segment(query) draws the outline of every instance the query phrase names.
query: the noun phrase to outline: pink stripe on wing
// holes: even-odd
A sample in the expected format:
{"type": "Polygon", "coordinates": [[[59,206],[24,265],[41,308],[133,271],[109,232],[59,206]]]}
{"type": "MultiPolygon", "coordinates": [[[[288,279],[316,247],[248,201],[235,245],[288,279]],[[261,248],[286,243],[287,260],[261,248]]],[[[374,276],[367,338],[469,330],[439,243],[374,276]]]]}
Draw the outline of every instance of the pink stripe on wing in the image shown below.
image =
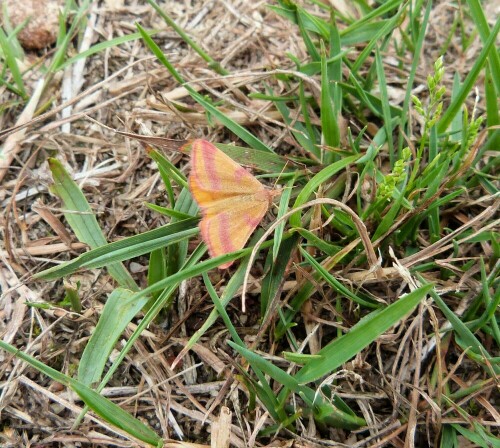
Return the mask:
{"type": "MultiPolygon", "coordinates": [[[[203,241],[207,244],[209,253],[211,257],[215,257],[234,251],[230,242],[224,236],[224,228],[228,223],[228,217],[223,214],[222,221],[203,220],[199,223],[203,241]],[[217,226],[219,226],[218,231],[218,235],[213,235],[214,237],[218,236],[220,241],[220,245],[218,253],[215,251],[214,240],[210,236],[210,231],[217,231],[217,226]],[[215,230],[213,228],[215,223],[215,230]]],[[[218,266],[219,269],[225,269],[229,267],[234,263],[231,261],[218,266]]]]}
{"type": "Polygon", "coordinates": [[[232,243],[230,239],[229,232],[229,219],[227,213],[220,213],[218,216],[218,226],[219,224],[218,233],[220,243],[222,247],[223,253],[229,253],[235,251],[235,248],[232,243]]]}
{"type": "Polygon", "coordinates": [[[247,224],[253,229],[254,229],[258,226],[262,219],[262,217],[261,216],[253,217],[250,214],[246,213],[244,215],[244,219],[247,224]]]}
{"type": "Polygon", "coordinates": [[[239,182],[250,174],[245,168],[241,167],[239,167],[235,172],[235,178],[236,182],[239,182]]]}
{"type": "Polygon", "coordinates": [[[203,160],[203,164],[208,181],[212,190],[221,190],[220,176],[217,172],[217,165],[215,160],[216,150],[210,142],[201,141],[200,143],[199,150],[201,153],[203,160]]]}
{"type": "Polygon", "coordinates": [[[218,229],[219,233],[219,240],[222,247],[222,252],[225,254],[230,252],[234,252],[236,249],[233,245],[231,238],[229,234],[229,218],[227,213],[220,213],[217,215],[219,222],[218,221],[219,227],[218,229]]]}

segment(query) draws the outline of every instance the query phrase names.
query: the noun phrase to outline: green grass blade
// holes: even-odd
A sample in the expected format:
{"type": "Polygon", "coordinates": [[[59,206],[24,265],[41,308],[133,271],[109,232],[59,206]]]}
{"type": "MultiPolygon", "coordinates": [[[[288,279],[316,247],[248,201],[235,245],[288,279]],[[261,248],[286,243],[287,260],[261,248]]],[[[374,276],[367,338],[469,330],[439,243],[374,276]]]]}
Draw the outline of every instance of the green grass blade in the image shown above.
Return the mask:
{"type": "MultiPolygon", "coordinates": [[[[484,82],[485,88],[486,111],[487,113],[487,125],[489,128],[498,127],[500,124],[500,116],[499,111],[498,96],[495,91],[495,87],[493,83],[493,78],[490,70],[486,70],[485,83],[484,82]]],[[[497,148],[500,148],[500,134],[499,129],[490,131],[490,136],[495,142],[491,145],[497,148]]]]}
{"type": "Polygon", "coordinates": [[[340,32],[341,36],[341,42],[343,46],[353,46],[358,45],[362,43],[369,42],[376,40],[376,36],[380,35],[380,30],[382,29],[386,30],[382,34],[382,35],[386,34],[388,29],[389,31],[391,27],[394,27],[394,21],[391,19],[384,19],[369,23],[367,23],[363,28],[352,31],[346,34],[345,29],[340,32]]]}
{"type": "MultiPolygon", "coordinates": [[[[165,248],[160,248],[152,251],[150,254],[148,266],[148,273],[147,280],[148,286],[154,284],[159,281],[163,279],[168,276],[167,269],[167,263],[166,259],[165,248]]],[[[154,300],[158,299],[159,293],[158,291],[152,295],[152,299],[154,300]]]]}
{"type": "MultiPolygon", "coordinates": [[[[171,275],[179,270],[185,264],[188,252],[188,248],[189,242],[187,238],[180,240],[174,244],[168,245],[166,252],[166,276],[171,275]]],[[[180,193],[175,204],[175,211],[179,211],[181,213],[189,215],[197,215],[199,210],[197,203],[193,199],[189,190],[184,187],[180,193]]],[[[171,221],[173,224],[179,220],[174,217],[171,221]]]]}
{"type": "MultiPolygon", "coordinates": [[[[478,357],[482,358],[486,356],[488,360],[492,358],[485,348],[465,324],[461,321],[459,317],[455,315],[441,298],[435,291],[430,291],[431,296],[450,323],[457,336],[457,340],[464,349],[469,349],[478,357]]],[[[500,366],[496,363],[492,362],[491,365],[497,375],[500,373],[500,366]]]]}
{"type": "MultiPolygon", "coordinates": [[[[274,105],[281,114],[284,121],[290,128],[292,134],[300,146],[318,159],[319,159],[321,154],[316,145],[316,140],[314,137],[314,132],[311,132],[311,128],[298,121],[293,119],[290,114],[290,108],[285,104],[279,101],[274,103],[274,105]]],[[[303,111],[308,106],[304,106],[303,111]]]]}
{"type": "Polygon", "coordinates": [[[402,206],[405,199],[404,194],[398,191],[396,191],[397,197],[393,199],[392,204],[388,212],[386,212],[384,216],[380,222],[372,237],[372,241],[376,241],[389,230],[394,223],[394,221],[400,211],[402,206]]]}
{"type": "Polygon", "coordinates": [[[408,119],[410,102],[413,88],[414,88],[414,82],[418,66],[420,62],[420,57],[425,40],[426,32],[432,8],[432,0],[428,0],[427,6],[424,15],[421,26],[419,30],[418,39],[415,48],[412,64],[408,78],[406,91],[401,116],[401,128],[403,132],[400,133],[399,141],[398,152],[402,150],[404,142],[403,134],[407,133],[406,127],[408,119]]]}
{"type": "MultiPolygon", "coordinates": [[[[321,271],[313,275],[313,282],[307,282],[295,295],[290,302],[287,310],[281,313],[281,320],[277,323],[275,333],[275,338],[278,339],[282,337],[290,327],[294,326],[293,321],[297,313],[299,313],[304,303],[309,299],[316,289],[321,277],[321,271]]],[[[334,265],[342,261],[339,258],[332,257],[327,265],[319,267],[327,272],[334,265]]],[[[362,298],[366,307],[373,309],[379,308],[379,305],[375,303],[370,303],[369,301],[362,298]]],[[[342,289],[342,284],[333,282],[338,289],[340,292],[342,289]]]]}
{"type": "Polygon", "coordinates": [[[391,168],[394,164],[396,155],[394,151],[393,136],[392,118],[391,114],[384,68],[380,52],[378,47],[376,47],[375,58],[375,63],[380,92],[380,96],[382,107],[382,111],[384,122],[384,129],[386,133],[386,140],[388,144],[391,168]]]}
{"type": "MultiPolygon", "coordinates": [[[[363,419],[356,416],[354,412],[347,406],[339,396],[335,395],[331,398],[327,393],[324,397],[323,391],[315,390],[308,387],[301,387],[298,393],[302,398],[312,409],[314,418],[318,426],[326,428],[330,427],[335,428],[340,428],[348,430],[353,430],[361,427],[366,426],[367,422],[363,419]]],[[[310,410],[306,407],[306,411],[310,410]]]]}
{"type": "Polygon", "coordinates": [[[460,448],[459,444],[456,430],[450,425],[443,425],[442,433],[439,448],[460,448]]]}
{"type": "Polygon", "coordinates": [[[161,446],[162,440],[153,431],[139,420],[124,411],[119,407],[83,384],[63,374],[39,361],[31,356],[0,340],[0,348],[14,355],[42,373],[67,387],[69,387],[75,391],[89,407],[106,420],[127,433],[147,443],[157,446],[161,446]]]}
{"type": "MultiPolygon", "coordinates": [[[[463,118],[463,111],[464,110],[460,109],[452,120],[450,124],[450,140],[457,143],[461,142],[464,131],[463,127],[464,123],[463,118]]],[[[458,73],[456,71],[453,78],[453,82],[451,94],[451,102],[453,103],[459,94],[461,85],[458,73]]]]}
{"type": "Polygon", "coordinates": [[[215,309],[219,315],[223,320],[227,329],[233,340],[236,343],[241,346],[245,346],[244,342],[240,337],[230,319],[225,309],[228,302],[227,300],[224,300],[225,304],[218,296],[214,288],[208,277],[207,272],[203,272],[203,277],[204,283],[207,288],[207,291],[215,306],[215,309]]]}
{"type": "Polygon", "coordinates": [[[268,271],[262,282],[260,301],[261,315],[264,316],[264,321],[267,312],[273,312],[268,308],[273,302],[273,300],[280,292],[286,277],[287,268],[291,258],[292,252],[296,247],[300,237],[294,233],[291,237],[283,241],[276,254],[269,252],[266,262],[265,270],[268,271]]]}
{"type": "Polygon", "coordinates": [[[175,218],[178,220],[183,220],[191,218],[193,216],[165,207],[159,206],[155,204],[147,203],[143,204],[153,211],[168,217],[175,218]]]}
{"type": "Polygon", "coordinates": [[[154,446],[163,446],[162,439],[152,430],[138,419],[134,417],[109,400],[103,397],[96,392],[82,384],[76,381],[71,381],[70,386],[80,397],[90,409],[110,423],[136,438],[154,446]]]}
{"type": "MultiPolygon", "coordinates": [[[[30,19],[28,17],[20,23],[13,29],[12,24],[10,20],[9,13],[8,2],[2,2],[0,15],[1,14],[3,18],[3,26],[9,42],[11,51],[15,58],[23,61],[25,57],[25,53],[22,47],[17,38],[18,33],[26,26],[30,19]]],[[[4,56],[0,52],[0,57],[4,56]]]]}
{"type": "MultiPolygon", "coordinates": [[[[51,158],[49,161],[49,165],[54,181],[51,191],[59,197],[63,202],[65,208],[64,215],[69,225],[75,233],[78,240],[87,244],[94,249],[107,244],[106,238],[100,228],[96,218],[91,208],[82,192],[78,186],[71,178],[62,165],[58,160],[51,158]]],[[[131,276],[121,263],[110,263],[107,267],[109,273],[122,287],[137,291],[138,287],[131,276]]]]}
{"type": "MultiPolygon", "coordinates": [[[[276,420],[281,422],[286,419],[286,415],[280,407],[276,399],[276,397],[266,378],[262,372],[257,367],[253,369],[259,380],[258,384],[254,382],[255,390],[259,398],[276,420]]],[[[219,298],[208,277],[207,273],[203,273],[204,282],[217,312],[221,317],[233,340],[239,347],[245,348],[245,345],[243,341],[239,336],[226,311],[225,306],[219,298]]],[[[251,382],[251,378],[247,377],[251,382]]]]}
{"type": "MultiPolygon", "coordinates": [[[[293,178],[289,180],[286,186],[283,190],[281,195],[280,200],[278,211],[276,218],[278,221],[288,210],[288,205],[290,200],[295,179],[293,178]]],[[[285,223],[283,220],[276,228],[274,232],[274,238],[272,254],[273,254],[273,260],[276,261],[278,254],[278,252],[282,242],[285,223]]]]}
{"type": "MultiPolygon", "coordinates": [[[[338,117],[334,108],[333,99],[331,93],[332,90],[330,86],[331,80],[329,76],[329,71],[326,62],[326,51],[322,42],[321,49],[321,117],[321,127],[324,144],[331,148],[331,149],[338,148],[340,143],[340,133],[338,123],[338,117]]],[[[331,162],[332,157],[327,156],[328,152],[326,151],[322,151],[322,162],[326,164],[331,162]]]]}
{"type": "Polygon", "coordinates": [[[156,163],[161,173],[163,178],[164,175],[171,179],[175,180],[178,184],[184,188],[188,188],[188,183],[184,174],[167,158],[162,154],[156,150],[149,150],[148,154],[156,163]]]}
{"type": "Polygon", "coordinates": [[[269,8],[284,16],[293,23],[304,28],[303,29],[314,33],[320,36],[326,41],[328,38],[328,23],[322,19],[315,16],[309,13],[305,9],[290,1],[280,1],[282,8],[269,5],[269,8]],[[299,25],[299,20],[303,23],[299,25]]]}
{"type": "Polygon", "coordinates": [[[215,146],[237,162],[242,165],[267,173],[275,173],[283,171],[286,172],[294,172],[295,170],[289,167],[290,163],[286,158],[277,154],[256,149],[229,144],[215,143],[215,146]]]}
{"type": "Polygon", "coordinates": [[[93,331],[90,339],[86,346],[80,361],[78,371],[78,378],[81,383],[90,386],[100,380],[108,358],[118,339],[132,319],[141,309],[147,301],[147,297],[140,300],[129,300],[134,292],[118,288],[109,295],[106,301],[104,308],[94,331],[93,331]]]}
{"type": "MultiPolygon", "coordinates": [[[[353,75],[351,74],[349,81],[352,82],[353,85],[346,83],[340,83],[343,91],[352,95],[364,104],[378,116],[382,117],[383,113],[382,102],[380,98],[363,89],[362,87],[353,75]]],[[[402,113],[402,109],[396,106],[390,105],[390,112],[393,117],[401,117],[403,112],[402,113]]]]}
{"type": "MultiPolygon", "coordinates": [[[[406,8],[407,3],[400,0],[388,0],[388,1],[381,3],[380,6],[364,16],[359,20],[354,21],[353,23],[346,28],[342,30],[340,34],[342,38],[347,37],[351,34],[361,32],[365,29],[366,25],[374,19],[382,17],[386,17],[393,10],[397,8],[406,8]]],[[[382,25],[377,22],[374,22],[380,27],[382,25]]]]}
{"type": "Polygon", "coordinates": [[[406,11],[402,7],[399,12],[392,18],[380,27],[359,55],[356,60],[352,66],[352,73],[357,74],[359,70],[365,62],[372,52],[374,47],[376,47],[377,43],[386,36],[394,31],[401,19],[402,14],[406,11]]]}
{"type": "MultiPolygon", "coordinates": [[[[326,182],[337,173],[345,168],[352,163],[354,163],[361,157],[358,155],[344,157],[344,158],[326,167],[312,178],[302,189],[297,197],[293,207],[294,208],[298,207],[306,203],[320,185],[326,182]]],[[[290,217],[290,225],[293,227],[302,227],[300,216],[301,216],[300,211],[290,217]]]]}
{"type": "Polygon", "coordinates": [[[395,302],[384,309],[373,312],[368,316],[364,318],[357,324],[346,334],[330,343],[318,352],[317,354],[323,357],[321,360],[313,360],[305,366],[296,374],[295,378],[299,383],[304,384],[317,380],[324,376],[332,373],[344,363],[357,354],[406,315],[413,310],[418,303],[433,289],[433,285],[426,285],[402,297],[395,302]]]}
{"type": "Polygon", "coordinates": [[[498,440],[499,439],[492,436],[490,437],[486,436],[484,429],[481,432],[479,423],[474,424],[474,430],[470,430],[465,428],[460,425],[452,423],[453,428],[458,432],[465,438],[469,440],[474,445],[483,448],[499,447],[498,440]]]}
{"type": "Polygon", "coordinates": [[[47,72],[51,75],[60,70],[64,62],[66,56],[68,52],[68,48],[77,32],[79,27],[82,27],[86,23],[88,11],[92,0],[85,0],[80,3],[76,12],[70,11],[68,6],[70,3],[68,2],[60,18],[60,25],[56,45],[56,51],[48,68],[47,72]],[[66,21],[71,23],[70,28],[66,31],[66,21]],[[70,12],[74,14],[70,22],[69,19],[70,12]]]}
{"type": "Polygon", "coordinates": [[[304,21],[302,17],[304,14],[301,12],[300,8],[296,8],[296,21],[303,40],[305,46],[310,57],[312,61],[319,61],[320,57],[319,53],[314,43],[308,33],[304,25],[304,21]]]}
{"type": "MultiPolygon", "coordinates": [[[[343,78],[342,67],[343,59],[336,57],[341,54],[342,50],[341,45],[341,41],[338,28],[334,22],[330,26],[329,56],[326,62],[327,69],[330,82],[330,90],[333,101],[334,110],[337,116],[340,116],[343,104],[343,95],[340,83],[343,78]]],[[[339,137],[339,145],[340,143],[340,135],[339,137]]]]}
{"type": "Polygon", "coordinates": [[[227,343],[242,356],[246,358],[252,369],[261,371],[275,380],[276,382],[284,387],[279,396],[279,400],[282,404],[290,392],[298,393],[304,400],[308,406],[304,410],[306,413],[313,414],[316,421],[323,425],[348,429],[355,429],[366,424],[365,420],[356,417],[350,409],[345,410],[337,408],[335,401],[331,403],[326,400],[319,394],[309,387],[301,385],[297,382],[296,378],[250,350],[231,341],[227,343]]]}
{"type": "MultiPolygon", "coordinates": [[[[58,70],[63,70],[68,67],[80,60],[101,52],[109,48],[113,48],[125,43],[143,38],[139,32],[135,33],[129,34],[122,36],[117,37],[107,41],[101,42],[92,46],[85,51],[79,53],[63,62],[59,63],[58,70]]],[[[145,31],[151,36],[153,36],[161,31],[151,30],[150,31],[145,31]]]]}
{"type": "MultiPolygon", "coordinates": [[[[128,300],[135,302],[149,297],[150,293],[156,291],[163,290],[158,299],[150,306],[145,315],[122,349],[110,368],[97,388],[97,391],[101,391],[110,379],[136,341],[142,333],[150,324],[160,311],[171,304],[173,296],[180,282],[188,278],[182,278],[180,274],[176,276],[175,275],[163,280],[163,284],[158,286],[159,282],[142,291],[131,296],[128,300]]],[[[205,252],[204,248],[199,246],[192,254],[185,267],[187,271],[191,267],[196,265],[205,252]]],[[[80,421],[88,410],[87,406],[81,413],[77,419],[77,423],[80,421]]],[[[204,272],[203,269],[200,273],[204,272]]]]}
{"type": "Polygon", "coordinates": [[[300,384],[294,377],[283,370],[275,366],[269,361],[268,361],[259,355],[246,348],[228,340],[228,344],[239,353],[248,360],[253,369],[255,367],[267,374],[289,390],[294,391],[300,390],[300,384]]]}
{"type": "MultiPolygon", "coordinates": [[[[483,45],[487,45],[487,43],[491,33],[486,16],[485,16],[483,8],[479,0],[467,0],[467,4],[469,5],[469,11],[471,16],[474,21],[483,45]]],[[[490,50],[488,57],[493,80],[497,94],[497,99],[500,94],[500,57],[498,53],[498,49],[493,46],[490,50]]]]}
{"type": "Polygon", "coordinates": [[[5,60],[5,62],[9,69],[16,87],[17,91],[19,91],[24,99],[28,99],[28,95],[25,88],[23,78],[15,56],[15,48],[13,48],[6,35],[3,29],[0,26],[0,48],[2,49],[5,60]]]}
{"type": "Polygon", "coordinates": [[[2,349],[22,360],[28,364],[35,369],[67,387],[68,387],[71,380],[71,378],[48,366],[42,362],[9,344],[0,339],[0,349],[2,349]]]}
{"type": "Polygon", "coordinates": [[[204,96],[195,91],[190,85],[186,83],[174,67],[167,59],[159,47],[139,24],[136,25],[144,41],[153,53],[179,83],[190,93],[191,97],[201,105],[205,110],[216,118],[222,125],[226,127],[253,148],[267,152],[274,152],[273,150],[240,125],[221,112],[217,108],[204,98],[204,96]]]}
{"type": "Polygon", "coordinates": [[[334,277],[310,255],[307,251],[300,247],[300,251],[303,256],[315,270],[319,275],[322,278],[336,291],[342,295],[350,299],[354,302],[359,304],[365,307],[372,308],[376,307],[377,304],[365,300],[359,297],[353,293],[341,283],[334,277]]]}
{"type": "Polygon", "coordinates": [[[53,280],[72,273],[81,268],[91,269],[104,266],[110,263],[126,260],[148,253],[152,251],[189,238],[198,232],[197,225],[199,218],[189,218],[189,219],[166,225],[156,229],[111,243],[103,245],[81,255],[75,259],[65,263],[35,274],[34,278],[49,280],[53,280]]]}
{"type": "MultiPolygon", "coordinates": [[[[245,272],[248,262],[248,257],[245,257],[240,264],[237,270],[232,276],[222,294],[220,300],[221,306],[225,308],[230,301],[234,296],[243,283],[245,272]]],[[[177,358],[176,361],[180,360],[199,340],[210,328],[216,321],[219,315],[217,308],[211,311],[208,317],[202,325],[190,338],[177,358]]]]}
{"type": "Polygon", "coordinates": [[[153,7],[160,16],[169,26],[173,28],[178,35],[183,39],[186,44],[190,47],[203,59],[207,62],[209,67],[221,75],[227,75],[231,73],[222,67],[221,67],[219,62],[215,60],[207,53],[193,40],[190,37],[183,29],[176,24],[174,20],[169,17],[160,7],[154,0],[147,0],[149,4],[153,7]]]}
{"type": "Polygon", "coordinates": [[[210,264],[205,262],[200,263],[199,261],[205,252],[205,248],[199,246],[191,255],[184,268],[175,274],[166,278],[131,296],[128,300],[133,302],[148,298],[151,293],[155,291],[162,291],[160,297],[152,305],[148,310],[139,324],[122,349],[110,368],[106,373],[97,390],[102,390],[114,373],[136,341],[162,309],[168,308],[171,303],[173,295],[181,282],[195,276],[202,274],[210,269],[210,264]]]}
{"type": "Polygon", "coordinates": [[[294,230],[301,235],[309,245],[314,247],[328,256],[333,256],[339,252],[342,248],[341,246],[329,243],[314,233],[305,229],[299,228],[294,230]]]}
{"type": "MultiPolygon", "coordinates": [[[[488,276],[486,272],[485,260],[481,258],[481,274],[482,294],[482,298],[485,308],[482,314],[473,325],[469,324],[469,328],[474,332],[478,331],[489,321],[495,322],[496,314],[500,300],[500,290],[495,289],[495,280],[499,280],[495,275],[495,271],[491,271],[492,281],[488,281],[488,276]],[[491,295],[490,288],[494,291],[494,296],[491,295]]],[[[498,264],[497,266],[497,271],[500,270],[498,264]]]]}
{"type": "Polygon", "coordinates": [[[489,53],[494,46],[500,27],[500,19],[499,17],[488,39],[468,74],[455,98],[443,114],[437,125],[437,129],[440,134],[445,132],[455,116],[461,109],[471,91],[483,68],[488,59],[489,53]]]}
{"type": "MultiPolygon", "coordinates": [[[[341,40],[343,46],[361,43],[373,38],[373,32],[379,31],[384,21],[375,21],[375,19],[387,16],[393,10],[401,6],[401,0],[389,0],[351,24],[340,32],[341,40]]],[[[321,36],[324,40],[330,40],[329,32],[330,28],[327,22],[308,13],[304,13],[301,17],[303,22],[303,27],[308,30],[316,33],[321,36]]],[[[278,14],[288,19],[292,23],[297,24],[297,18],[295,12],[296,5],[288,5],[285,7],[283,1],[281,7],[271,5],[268,7],[278,14]]]]}

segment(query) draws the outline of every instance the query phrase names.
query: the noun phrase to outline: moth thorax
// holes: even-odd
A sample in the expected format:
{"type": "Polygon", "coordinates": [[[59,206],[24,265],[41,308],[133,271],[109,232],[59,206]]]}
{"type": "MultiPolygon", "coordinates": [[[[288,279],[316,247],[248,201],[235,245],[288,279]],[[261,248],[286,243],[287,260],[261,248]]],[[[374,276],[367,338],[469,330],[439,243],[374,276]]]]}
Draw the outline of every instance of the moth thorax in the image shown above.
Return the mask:
{"type": "Polygon", "coordinates": [[[254,199],[257,201],[267,202],[271,203],[274,195],[273,196],[272,191],[264,189],[259,191],[254,194],[254,199]]]}

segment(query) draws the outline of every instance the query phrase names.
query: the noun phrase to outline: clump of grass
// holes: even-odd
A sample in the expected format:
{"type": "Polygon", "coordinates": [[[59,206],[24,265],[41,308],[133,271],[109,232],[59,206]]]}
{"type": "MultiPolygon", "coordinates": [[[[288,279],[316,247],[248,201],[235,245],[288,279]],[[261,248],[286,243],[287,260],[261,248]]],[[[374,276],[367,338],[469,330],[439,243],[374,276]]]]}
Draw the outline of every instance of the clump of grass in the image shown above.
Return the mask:
{"type": "MultiPolygon", "coordinates": [[[[206,258],[203,242],[191,251],[188,242],[197,234],[197,208],[190,195],[185,176],[170,160],[153,150],[149,155],[156,162],[170,202],[166,208],[152,203],[149,208],[171,218],[168,225],[108,244],[78,187],[55,159],[51,163],[56,193],[63,202],[67,221],[81,242],[87,242],[93,249],[68,262],[35,274],[35,279],[56,279],[82,269],[105,267],[120,286],[110,295],[81,360],[76,381],[21,353],[22,359],[76,391],[88,406],[108,421],[146,443],[160,443],[160,436],[99,395],[134,343],[160,313],[169,311],[181,282],[200,276],[214,309],[174,361],[178,364],[220,318],[231,339],[226,350],[236,358],[228,383],[238,380],[249,409],[241,411],[247,419],[260,407],[271,416],[259,433],[262,440],[280,431],[304,435],[306,426],[315,424],[317,440],[337,428],[347,432],[367,427],[366,445],[384,437],[395,445],[401,444],[399,432],[387,433],[388,424],[407,425],[404,437],[409,447],[418,435],[430,445],[457,446],[459,436],[485,446],[495,441],[494,427],[486,417],[489,408],[475,395],[478,387],[492,388],[500,368],[495,354],[500,343],[498,324],[498,234],[493,219],[499,203],[494,178],[498,166],[489,153],[498,136],[498,130],[483,131],[484,118],[468,111],[467,98],[488,65],[487,80],[500,79],[494,42],[500,26],[500,19],[491,31],[484,22],[480,5],[471,1],[471,10],[484,46],[469,74],[461,81],[455,75],[449,98],[445,84],[454,75],[441,56],[427,75],[426,98],[412,93],[415,76],[420,67],[431,8],[393,0],[373,7],[359,2],[359,19],[338,15],[323,3],[306,8],[287,0],[271,7],[299,30],[306,54],[289,56],[293,69],[272,71],[251,96],[245,87],[237,88],[230,102],[214,90],[200,94],[181,74],[147,32],[137,24],[138,33],[159,62],[221,128],[245,146],[218,145],[227,154],[287,186],[278,206],[278,217],[291,217],[261,248],[260,291],[251,312],[258,313],[261,326],[251,344],[241,336],[228,311],[228,304],[240,293],[258,234],[245,250],[212,259],[206,258]],[[222,100],[228,108],[237,106],[242,95],[250,103],[256,97],[280,113],[290,151],[276,145],[232,119],[218,104],[222,100]],[[394,52],[412,59],[412,65],[401,75],[406,81],[402,103],[394,104],[389,100],[388,65],[383,59],[394,52]],[[121,262],[150,253],[148,286],[140,289],[121,262]],[[106,360],[129,322],[140,312],[144,316],[104,375],[106,360]],[[238,258],[241,264],[225,278],[224,288],[218,288],[208,273],[219,265],[238,258]],[[467,363],[476,375],[471,379],[460,365],[451,365],[455,358],[467,363]],[[382,394],[382,406],[364,397],[365,392],[382,394]],[[362,382],[344,380],[344,375],[367,378],[362,382]],[[397,48],[393,42],[396,31],[402,36],[397,48]],[[433,405],[419,412],[425,399],[433,405]],[[420,129],[411,117],[418,114],[420,129]],[[480,424],[472,412],[483,416],[480,424]],[[470,280],[475,287],[463,287],[470,280]],[[480,339],[486,334],[490,344],[480,339]]],[[[176,31],[217,75],[230,75],[177,26],[176,31]]],[[[488,124],[498,126],[498,109],[488,100],[488,124]]],[[[170,26],[175,25],[152,0],[148,0],[170,26]]],[[[2,342],[0,346],[14,354],[14,348],[2,342]]]]}

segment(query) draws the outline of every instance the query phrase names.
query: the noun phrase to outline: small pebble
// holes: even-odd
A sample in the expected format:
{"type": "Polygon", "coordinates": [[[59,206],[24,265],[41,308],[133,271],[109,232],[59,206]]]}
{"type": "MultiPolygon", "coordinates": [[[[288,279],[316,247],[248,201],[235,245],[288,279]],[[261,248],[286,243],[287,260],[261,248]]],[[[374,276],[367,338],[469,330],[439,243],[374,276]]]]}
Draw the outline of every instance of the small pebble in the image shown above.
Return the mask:
{"type": "Polygon", "coordinates": [[[136,273],[142,272],[146,270],[147,268],[144,266],[140,264],[135,262],[131,262],[129,266],[130,272],[135,274],[136,273]]]}

